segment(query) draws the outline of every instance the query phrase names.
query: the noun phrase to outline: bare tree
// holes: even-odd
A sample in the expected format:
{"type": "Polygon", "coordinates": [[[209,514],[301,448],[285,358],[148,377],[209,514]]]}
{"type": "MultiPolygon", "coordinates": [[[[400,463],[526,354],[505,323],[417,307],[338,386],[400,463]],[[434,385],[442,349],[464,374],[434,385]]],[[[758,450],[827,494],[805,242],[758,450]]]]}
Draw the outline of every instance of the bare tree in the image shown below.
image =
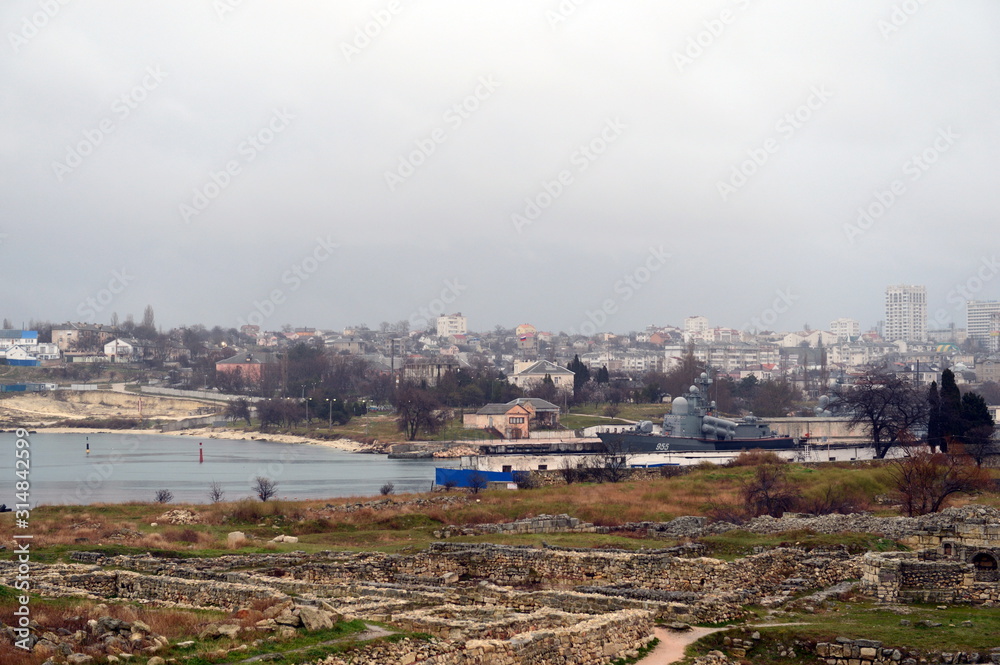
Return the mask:
{"type": "Polygon", "coordinates": [[[381,486],[380,491],[381,496],[388,496],[394,494],[395,490],[394,484],[391,482],[387,482],[381,486]]]}
{"type": "Polygon", "coordinates": [[[277,482],[262,476],[255,477],[252,489],[261,501],[265,502],[276,495],[277,491],[277,482]]]}
{"type": "Polygon", "coordinates": [[[606,482],[615,483],[624,481],[631,475],[630,464],[633,455],[622,437],[615,437],[601,442],[599,451],[590,461],[590,470],[595,480],[599,482],[606,482]]]}
{"type": "Polygon", "coordinates": [[[853,389],[847,390],[839,396],[840,404],[850,415],[850,425],[860,427],[873,443],[876,457],[882,459],[895,446],[914,442],[913,431],[926,423],[929,411],[929,405],[926,395],[901,378],[878,368],[870,368],[856,383],[853,389]]]}
{"type": "Polygon", "coordinates": [[[397,392],[395,403],[397,414],[397,423],[400,430],[405,433],[407,440],[415,440],[420,431],[431,433],[437,432],[444,424],[444,419],[440,413],[441,405],[432,393],[412,385],[406,385],[397,392]]]}
{"type": "Polygon", "coordinates": [[[171,502],[173,499],[173,495],[171,491],[167,489],[161,489],[156,491],[155,496],[155,500],[157,503],[164,504],[171,502]]]}
{"type": "Polygon", "coordinates": [[[769,515],[773,517],[779,517],[786,511],[792,508],[798,496],[798,491],[787,481],[787,468],[785,463],[769,463],[760,464],[754,467],[753,475],[741,481],[741,494],[748,509],[752,515],[769,515]]]}
{"type": "Polygon", "coordinates": [[[468,480],[468,486],[471,493],[477,494],[488,488],[488,479],[484,474],[477,471],[469,475],[468,480]]]}
{"type": "Polygon", "coordinates": [[[218,503],[222,501],[224,497],[224,491],[220,483],[216,481],[213,481],[210,486],[209,495],[210,500],[214,503],[218,503]]]}
{"type": "Polygon", "coordinates": [[[955,494],[976,492],[987,488],[990,483],[990,475],[986,470],[977,466],[967,457],[921,450],[892,461],[888,470],[890,479],[901,501],[904,511],[911,516],[941,511],[949,497],[955,494]]]}

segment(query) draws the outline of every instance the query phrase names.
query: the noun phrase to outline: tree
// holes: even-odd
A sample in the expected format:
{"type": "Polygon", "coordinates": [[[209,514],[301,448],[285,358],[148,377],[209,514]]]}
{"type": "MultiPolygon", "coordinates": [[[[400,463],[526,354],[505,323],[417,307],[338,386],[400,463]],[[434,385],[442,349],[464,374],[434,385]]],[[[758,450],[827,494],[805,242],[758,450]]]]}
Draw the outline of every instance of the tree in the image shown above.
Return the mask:
{"type": "Polygon", "coordinates": [[[596,375],[595,382],[601,384],[605,384],[609,383],[610,379],[609,372],[606,365],[603,365],[598,371],[596,375]]]}
{"type": "Polygon", "coordinates": [[[944,449],[944,444],[942,440],[941,409],[941,402],[936,381],[932,381],[928,393],[928,412],[927,441],[931,452],[935,452],[939,449],[944,449]]]}
{"type": "Polygon", "coordinates": [[[631,475],[630,462],[633,456],[630,452],[628,445],[622,437],[613,437],[608,440],[602,440],[597,454],[591,459],[590,470],[595,480],[602,482],[618,483],[624,481],[631,475]]]}
{"type": "Polygon", "coordinates": [[[141,326],[155,331],[156,328],[155,323],[155,316],[153,308],[151,305],[147,305],[144,311],[143,318],[141,326]]]}
{"type": "Polygon", "coordinates": [[[155,500],[157,503],[164,504],[171,502],[173,499],[173,495],[171,491],[167,489],[161,489],[156,491],[155,496],[155,500]]]}
{"type": "Polygon", "coordinates": [[[258,476],[254,478],[254,483],[251,488],[261,501],[265,502],[276,495],[277,491],[277,482],[262,476],[258,476]]]}
{"type": "Polygon", "coordinates": [[[581,361],[577,353],[571,362],[566,367],[574,373],[574,385],[573,383],[574,398],[578,395],[583,386],[590,380],[590,368],[581,361]]]}
{"type": "Polygon", "coordinates": [[[245,398],[239,398],[234,400],[229,401],[225,407],[224,414],[227,419],[234,421],[242,419],[246,420],[247,426],[251,426],[251,413],[249,400],[245,398]]]}
{"type": "Polygon", "coordinates": [[[990,413],[985,400],[981,395],[970,391],[962,396],[961,410],[964,432],[960,441],[964,452],[976,462],[977,466],[981,466],[986,459],[998,451],[994,439],[995,423],[990,413]]]}
{"type": "Polygon", "coordinates": [[[940,453],[933,453],[922,450],[891,461],[888,470],[889,477],[907,515],[912,516],[941,511],[950,496],[961,493],[970,493],[982,490],[990,485],[990,477],[986,470],[972,464],[968,458],[940,453]]]}
{"type": "Polygon", "coordinates": [[[856,382],[853,388],[839,395],[840,404],[850,415],[850,427],[860,427],[865,435],[870,438],[875,449],[876,458],[883,459],[890,449],[900,444],[912,442],[912,431],[922,426],[927,422],[928,406],[926,396],[918,392],[912,385],[896,376],[877,368],[869,368],[856,382]]]}
{"type": "Polygon", "coordinates": [[[478,494],[488,488],[488,479],[483,473],[476,471],[469,475],[467,480],[469,491],[473,494],[478,494]]]}
{"type": "Polygon", "coordinates": [[[438,431],[444,426],[444,418],[440,413],[441,405],[436,398],[429,390],[420,388],[410,384],[406,384],[398,390],[394,404],[397,414],[397,425],[409,441],[415,440],[419,433],[423,431],[430,434],[438,431]]]}
{"type": "Polygon", "coordinates": [[[753,474],[748,478],[744,478],[741,482],[741,494],[748,509],[754,516],[767,515],[778,517],[792,508],[798,496],[798,491],[787,481],[787,465],[783,462],[765,462],[754,466],[753,474]]]}
{"type": "Polygon", "coordinates": [[[224,491],[220,483],[216,481],[212,481],[209,491],[209,497],[212,503],[218,503],[222,501],[224,497],[224,491]]]}
{"type": "Polygon", "coordinates": [[[391,482],[387,482],[381,486],[380,491],[381,496],[388,496],[394,494],[395,490],[394,484],[391,482]]]}
{"type": "Polygon", "coordinates": [[[1000,405],[1000,384],[992,381],[986,381],[979,386],[979,392],[983,397],[988,405],[1000,405]]]}
{"type": "Polygon", "coordinates": [[[940,390],[940,406],[941,452],[948,452],[948,443],[951,438],[961,438],[965,433],[966,426],[962,416],[961,392],[957,385],[954,374],[950,369],[945,369],[942,374],[942,378],[940,390]]]}
{"type": "Polygon", "coordinates": [[[555,402],[558,398],[558,391],[550,375],[545,373],[543,380],[538,384],[531,387],[528,392],[529,396],[539,398],[551,402],[555,402]]]}
{"type": "Polygon", "coordinates": [[[767,418],[782,417],[787,415],[794,407],[794,403],[802,398],[801,393],[791,383],[783,380],[767,380],[756,385],[753,398],[749,402],[750,409],[755,415],[767,418]]]}

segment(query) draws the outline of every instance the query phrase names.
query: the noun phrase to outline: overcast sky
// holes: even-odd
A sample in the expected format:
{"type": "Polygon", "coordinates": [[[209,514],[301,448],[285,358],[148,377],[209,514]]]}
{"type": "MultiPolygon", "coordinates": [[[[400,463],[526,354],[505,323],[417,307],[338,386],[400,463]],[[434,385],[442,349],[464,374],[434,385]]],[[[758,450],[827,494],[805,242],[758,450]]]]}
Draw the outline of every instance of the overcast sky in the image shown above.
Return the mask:
{"type": "Polygon", "coordinates": [[[163,328],[183,324],[339,327],[405,319],[421,324],[424,312],[463,311],[473,330],[529,322],[546,331],[633,330],[704,314],[714,326],[822,329],[835,317],[856,317],[866,329],[881,319],[887,284],[926,284],[933,327],[965,323],[964,298],[1000,299],[995,224],[1000,203],[1000,6],[991,1],[777,0],[678,3],[659,0],[451,0],[332,2],[313,0],[8,0],[0,11],[5,44],[0,45],[0,180],[4,318],[107,322],[152,305],[163,328]]]}

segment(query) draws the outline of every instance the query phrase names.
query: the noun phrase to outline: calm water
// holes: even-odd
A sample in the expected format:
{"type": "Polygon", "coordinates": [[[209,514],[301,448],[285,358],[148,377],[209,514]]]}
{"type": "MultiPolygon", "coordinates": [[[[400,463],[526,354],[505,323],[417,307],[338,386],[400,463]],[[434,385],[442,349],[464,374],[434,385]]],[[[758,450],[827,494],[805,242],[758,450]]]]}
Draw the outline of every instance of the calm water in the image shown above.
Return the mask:
{"type": "MultiPolygon", "coordinates": [[[[75,504],[152,501],[157,489],[169,489],[176,502],[208,503],[208,490],[213,480],[221,484],[227,501],[252,496],[251,485],[255,476],[266,476],[278,483],[277,498],[318,498],[377,495],[382,484],[392,481],[397,493],[430,489],[436,467],[456,465],[454,460],[389,460],[383,455],[358,454],[312,445],[214,439],[202,439],[205,463],[199,463],[199,438],[184,436],[117,434],[37,434],[30,434],[30,501],[33,506],[41,504],[75,504]],[[86,442],[90,442],[90,455],[86,454],[86,442]]],[[[0,434],[0,503],[16,504],[15,434],[0,434]]]]}

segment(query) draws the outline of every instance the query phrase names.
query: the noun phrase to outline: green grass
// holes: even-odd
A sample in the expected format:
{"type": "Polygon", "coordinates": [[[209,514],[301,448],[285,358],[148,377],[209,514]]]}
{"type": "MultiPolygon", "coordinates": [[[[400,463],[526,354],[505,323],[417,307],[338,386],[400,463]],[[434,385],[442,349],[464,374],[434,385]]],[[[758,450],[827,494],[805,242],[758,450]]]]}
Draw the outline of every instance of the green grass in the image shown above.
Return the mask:
{"type": "MultiPolygon", "coordinates": [[[[629,404],[623,403],[618,405],[619,411],[615,417],[629,421],[650,420],[657,421],[662,419],[664,414],[670,410],[670,404],[629,404]]],[[[585,405],[575,406],[570,409],[570,414],[595,415],[604,415],[607,404],[596,405],[586,404],[585,405]]]]}
{"type": "Polygon", "coordinates": [[[313,662],[330,654],[342,652],[357,647],[359,643],[349,638],[366,630],[366,624],[359,619],[347,622],[339,622],[329,629],[302,633],[291,639],[273,643],[265,642],[257,646],[251,646],[248,650],[229,653],[224,656],[208,658],[205,654],[227,646],[238,646],[241,640],[196,640],[196,644],[174,655],[171,651],[165,652],[166,657],[175,656],[188,665],[211,665],[215,663],[232,663],[265,654],[282,654],[281,663],[286,664],[313,662]],[[336,644],[322,644],[335,640],[336,644]]]}
{"type": "MultiPolygon", "coordinates": [[[[927,651],[970,651],[987,652],[997,645],[996,635],[1000,632],[1000,608],[958,606],[940,610],[930,605],[908,605],[900,611],[866,602],[831,602],[829,609],[819,614],[806,614],[783,617],[782,621],[807,623],[803,625],[768,628],[759,626],[753,629],[761,632],[762,640],[747,656],[753,663],[777,664],[791,662],[814,662],[811,650],[796,648],[796,661],[790,661],[780,658],[775,648],[777,644],[791,645],[796,639],[812,643],[835,642],[838,637],[881,641],[885,647],[927,651]],[[942,623],[941,627],[931,628],[914,625],[900,626],[900,619],[908,620],[913,624],[925,620],[942,623]],[[973,623],[972,627],[962,627],[962,622],[967,620],[973,623]]],[[[726,635],[735,636],[732,632],[723,631],[706,636],[692,646],[691,654],[702,655],[713,649],[726,650],[722,642],[726,635]]]]}
{"type": "Polygon", "coordinates": [[[560,423],[570,430],[583,429],[589,427],[601,425],[626,425],[630,423],[625,420],[619,419],[612,419],[581,414],[567,414],[560,417],[560,423]]]}

